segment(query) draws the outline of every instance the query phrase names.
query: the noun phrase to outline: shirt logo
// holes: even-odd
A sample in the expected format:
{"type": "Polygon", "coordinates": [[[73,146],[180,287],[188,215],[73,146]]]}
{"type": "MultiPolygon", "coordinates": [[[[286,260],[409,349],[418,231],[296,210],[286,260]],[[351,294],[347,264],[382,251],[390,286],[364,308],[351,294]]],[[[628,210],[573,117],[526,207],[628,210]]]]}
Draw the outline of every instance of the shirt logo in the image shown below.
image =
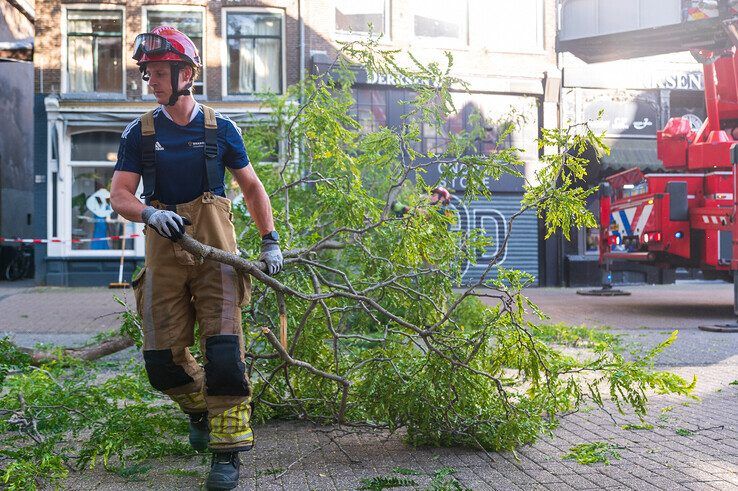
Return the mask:
{"type": "Polygon", "coordinates": [[[204,141],[190,141],[187,143],[189,147],[194,148],[198,148],[206,146],[204,141]]]}
{"type": "Polygon", "coordinates": [[[155,150],[158,151],[163,151],[164,149],[164,147],[157,141],[156,140],[154,147],[155,150]]]}

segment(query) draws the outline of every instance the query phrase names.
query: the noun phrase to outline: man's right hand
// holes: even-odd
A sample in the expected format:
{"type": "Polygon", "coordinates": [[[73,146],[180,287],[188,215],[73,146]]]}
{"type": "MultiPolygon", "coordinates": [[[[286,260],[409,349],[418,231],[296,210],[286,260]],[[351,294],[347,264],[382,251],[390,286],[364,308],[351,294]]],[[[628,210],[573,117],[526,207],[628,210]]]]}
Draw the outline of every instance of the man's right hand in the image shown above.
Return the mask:
{"type": "Polygon", "coordinates": [[[144,209],[142,213],[142,220],[162,236],[175,242],[181,238],[185,231],[185,225],[191,224],[187,219],[182,217],[174,212],[167,210],[159,210],[150,206],[144,209]]]}

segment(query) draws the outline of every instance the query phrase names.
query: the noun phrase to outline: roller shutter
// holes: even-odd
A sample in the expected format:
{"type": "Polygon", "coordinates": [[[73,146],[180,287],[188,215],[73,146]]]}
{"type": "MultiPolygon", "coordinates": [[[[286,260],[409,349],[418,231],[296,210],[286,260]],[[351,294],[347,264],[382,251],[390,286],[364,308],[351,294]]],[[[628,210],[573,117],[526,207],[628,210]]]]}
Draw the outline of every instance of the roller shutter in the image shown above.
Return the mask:
{"type": "MultiPolygon", "coordinates": [[[[482,228],[493,243],[484,254],[477,258],[477,264],[464,264],[462,283],[467,284],[477,281],[498,251],[504,238],[511,217],[520,210],[521,193],[495,193],[491,200],[475,201],[465,204],[455,196],[451,204],[455,207],[459,218],[456,228],[467,231],[476,228],[482,228]]],[[[510,238],[500,260],[491,270],[486,279],[496,278],[498,265],[509,269],[516,269],[524,271],[538,278],[538,230],[536,212],[532,210],[526,212],[514,220],[510,238]]]]}

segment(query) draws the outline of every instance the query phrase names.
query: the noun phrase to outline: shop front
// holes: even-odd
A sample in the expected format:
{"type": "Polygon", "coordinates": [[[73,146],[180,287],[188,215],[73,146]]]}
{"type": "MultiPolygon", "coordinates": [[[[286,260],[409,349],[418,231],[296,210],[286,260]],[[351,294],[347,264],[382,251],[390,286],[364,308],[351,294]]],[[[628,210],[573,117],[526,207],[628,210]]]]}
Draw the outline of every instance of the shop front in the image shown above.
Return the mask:
{"type": "MultiPolygon", "coordinates": [[[[491,179],[486,183],[493,196],[488,200],[466,200],[464,194],[467,187],[464,167],[458,163],[433,163],[429,161],[423,179],[430,185],[438,184],[447,188],[452,194],[451,208],[457,216],[456,229],[467,232],[480,228],[491,242],[487,250],[480,253],[475,263],[464,263],[462,283],[466,284],[476,281],[488,268],[491,260],[496,262],[484,278],[491,279],[497,277],[497,267],[522,270],[530,274],[537,284],[539,276],[539,247],[538,220],[533,209],[510,221],[511,217],[519,210],[523,193],[523,178],[504,175],[498,180],[491,179]],[[504,239],[511,230],[509,240],[504,239]]],[[[539,131],[540,95],[529,95],[492,93],[472,87],[469,92],[451,93],[457,113],[448,117],[440,131],[435,127],[421,123],[420,138],[416,150],[425,155],[443,153],[453,134],[472,127],[480,118],[484,121],[486,135],[477,142],[476,153],[490,154],[509,147],[520,148],[523,164],[519,170],[529,179],[534,178],[535,171],[539,166],[537,140],[539,131]],[[514,130],[500,142],[500,136],[507,124],[514,124],[514,130]]],[[[385,77],[369,77],[365,72],[357,70],[353,94],[356,102],[352,108],[354,117],[367,133],[384,126],[399,128],[403,125],[408,105],[402,102],[412,100],[413,93],[402,87],[408,83],[385,77]]],[[[320,73],[328,68],[328,62],[313,59],[312,73],[320,73]]],[[[525,87],[543,93],[540,81],[525,87]]]]}
{"type": "MultiPolygon", "coordinates": [[[[585,185],[590,188],[599,185],[606,177],[631,168],[639,168],[646,173],[656,173],[665,171],[657,157],[656,144],[656,134],[671,117],[687,117],[695,130],[700,127],[705,117],[704,102],[698,79],[682,74],[671,88],[639,89],[564,88],[562,96],[562,112],[564,119],[577,124],[586,123],[598,134],[604,134],[604,142],[609,148],[609,154],[596,155],[593,151],[584,156],[590,159],[585,185]]],[[[549,246],[559,248],[560,283],[569,286],[599,285],[601,280],[598,252],[598,228],[586,228],[572,231],[572,241],[566,241],[560,237],[549,246]]],[[[625,284],[674,282],[675,275],[673,271],[664,271],[648,265],[630,262],[613,262],[613,283],[625,284]]],[[[599,218],[599,198],[595,195],[589,199],[588,206],[595,216],[599,218]]]]}
{"type": "MultiPolygon", "coordinates": [[[[485,275],[486,280],[496,278],[499,267],[524,271],[533,277],[536,285],[539,279],[539,245],[538,222],[535,210],[529,210],[515,218],[521,207],[524,178],[505,174],[499,179],[489,179],[486,184],[491,193],[491,199],[467,200],[464,195],[467,187],[464,167],[458,163],[429,165],[423,178],[430,184],[437,182],[448,189],[453,195],[451,206],[457,216],[455,229],[468,233],[474,230],[481,230],[490,241],[490,246],[478,255],[475,262],[464,262],[462,282],[468,284],[477,281],[488,269],[490,261],[495,261],[494,265],[485,275]]],[[[503,148],[518,148],[523,163],[519,171],[528,179],[533,179],[538,165],[538,150],[536,142],[539,122],[538,99],[530,96],[476,93],[458,93],[453,95],[454,103],[460,109],[458,118],[462,121],[454,123],[452,117],[450,124],[463,128],[472,114],[480,115],[486,122],[487,138],[479,144],[478,152],[486,154],[493,153],[503,148]],[[514,125],[514,130],[501,142],[500,136],[508,124],[514,125]]]]}
{"type": "Polygon", "coordinates": [[[43,284],[57,286],[86,286],[103,285],[117,280],[121,256],[125,259],[123,280],[129,279],[136,267],[143,263],[144,247],[142,224],[129,222],[115,213],[110,205],[110,188],[121,135],[126,125],[145,111],[134,107],[120,108],[108,107],[96,112],[78,111],[73,106],[64,107],[57,98],[50,96],[45,99],[47,122],[47,160],[46,175],[36,181],[46,182],[46,248],[40,260],[42,264],[36,279],[43,284]]]}

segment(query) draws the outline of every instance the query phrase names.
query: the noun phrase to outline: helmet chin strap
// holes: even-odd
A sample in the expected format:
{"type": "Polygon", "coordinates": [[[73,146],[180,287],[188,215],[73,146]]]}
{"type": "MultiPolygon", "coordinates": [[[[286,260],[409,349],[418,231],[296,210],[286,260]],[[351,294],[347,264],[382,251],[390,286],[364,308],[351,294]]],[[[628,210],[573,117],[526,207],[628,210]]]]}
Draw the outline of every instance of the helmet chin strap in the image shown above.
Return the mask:
{"type": "Polygon", "coordinates": [[[180,96],[184,96],[191,95],[190,87],[192,86],[191,80],[186,87],[181,90],[177,90],[179,83],[179,75],[181,66],[180,63],[171,63],[171,81],[172,93],[166,106],[171,106],[175,105],[180,96]]]}

